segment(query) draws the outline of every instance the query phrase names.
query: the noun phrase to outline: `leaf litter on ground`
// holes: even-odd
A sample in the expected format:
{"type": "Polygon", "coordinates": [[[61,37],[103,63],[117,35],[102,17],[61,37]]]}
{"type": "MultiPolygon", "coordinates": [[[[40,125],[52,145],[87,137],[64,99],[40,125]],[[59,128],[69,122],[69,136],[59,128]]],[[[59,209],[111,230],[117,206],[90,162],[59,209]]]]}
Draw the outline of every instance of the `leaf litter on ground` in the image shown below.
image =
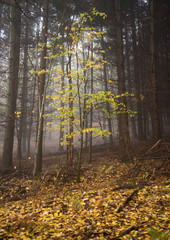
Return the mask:
{"type": "Polygon", "coordinates": [[[154,239],[169,239],[169,182],[167,178],[161,176],[153,181],[141,176],[131,178],[127,176],[132,164],[123,163],[118,160],[108,159],[102,158],[92,164],[88,165],[86,164],[82,173],[81,183],[76,183],[76,171],[72,170],[72,174],[70,178],[70,170],[61,171],[57,170],[55,174],[48,175],[43,179],[32,179],[28,177],[19,178],[15,176],[10,179],[6,182],[4,180],[0,198],[0,239],[71,239],[154,239]],[[10,192],[4,191],[5,187],[9,187],[10,192]],[[19,197],[16,200],[17,193],[19,197]]]}

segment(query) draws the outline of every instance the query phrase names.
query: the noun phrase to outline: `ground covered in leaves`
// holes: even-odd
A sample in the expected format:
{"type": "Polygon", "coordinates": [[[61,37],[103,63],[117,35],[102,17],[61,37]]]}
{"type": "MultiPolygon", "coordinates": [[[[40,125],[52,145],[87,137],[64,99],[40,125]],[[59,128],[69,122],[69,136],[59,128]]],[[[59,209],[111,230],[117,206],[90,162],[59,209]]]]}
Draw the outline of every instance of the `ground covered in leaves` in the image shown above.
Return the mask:
{"type": "MultiPolygon", "coordinates": [[[[86,239],[132,239],[136,240],[141,239],[169,239],[169,209],[168,207],[170,182],[165,174],[160,173],[155,174],[153,170],[153,159],[147,161],[147,170],[138,171],[138,175],[135,174],[136,171],[133,164],[123,163],[114,156],[109,153],[97,153],[95,160],[91,165],[87,164],[83,164],[81,183],[76,183],[76,169],[57,168],[53,167],[54,172],[45,171],[40,179],[33,179],[28,175],[23,173],[19,176],[17,171],[0,178],[0,239],[86,239]]],[[[159,162],[158,168],[161,162],[156,160],[154,169],[158,169],[156,164],[159,162]]]]}

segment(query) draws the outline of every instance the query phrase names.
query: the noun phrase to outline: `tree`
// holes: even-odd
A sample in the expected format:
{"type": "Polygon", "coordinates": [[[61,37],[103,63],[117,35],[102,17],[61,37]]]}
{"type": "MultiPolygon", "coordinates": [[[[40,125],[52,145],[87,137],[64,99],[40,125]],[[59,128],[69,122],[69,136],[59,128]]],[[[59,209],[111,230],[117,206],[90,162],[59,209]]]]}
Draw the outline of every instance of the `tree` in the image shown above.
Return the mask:
{"type": "MultiPolygon", "coordinates": [[[[93,88],[94,82],[93,84],[94,80],[94,72],[93,65],[90,70],[90,92],[92,95],[94,90],[93,88]]],[[[92,131],[90,131],[89,138],[89,163],[93,162],[92,161],[92,143],[93,145],[92,138],[92,131]]],[[[91,106],[90,117],[89,128],[92,128],[93,126],[93,105],[91,102],[91,106]]],[[[91,59],[92,63],[94,61],[93,56],[93,42],[91,42],[91,59]]]]}
{"type": "Polygon", "coordinates": [[[48,0],[44,0],[43,3],[43,22],[42,33],[41,37],[42,45],[40,63],[40,70],[38,82],[39,105],[38,114],[39,115],[38,122],[37,136],[36,145],[33,174],[35,175],[39,174],[42,170],[42,153],[43,133],[43,117],[44,113],[45,97],[46,99],[45,92],[46,85],[45,81],[46,63],[47,39],[48,19],[48,0]]]}
{"type": "MultiPolygon", "coordinates": [[[[103,60],[104,64],[103,73],[104,81],[105,89],[106,93],[108,90],[108,86],[107,71],[107,65],[106,56],[105,49],[105,45],[103,37],[103,34],[102,37],[102,48],[104,52],[103,53],[103,60]]],[[[110,132],[109,139],[110,143],[109,141],[110,147],[113,147],[113,140],[112,129],[111,114],[109,102],[106,102],[106,109],[108,114],[107,119],[109,132],[110,132]]]]}
{"type": "Polygon", "coordinates": [[[22,150],[26,153],[26,130],[27,108],[27,100],[28,82],[28,69],[27,71],[28,65],[28,22],[26,18],[25,32],[24,43],[24,48],[23,71],[22,89],[21,98],[21,111],[19,119],[19,123],[18,138],[18,145],[17,154],[19,162],[20,168],[21,168],[22,150]]]}
{"type": "MultiPolygon", "coordinates": [[[[68,135],[67,141],[68,139],[67,150],[67,157],[68,165],[71,166],[73,165],[73,123],[74,119],[73,106],[74,105],[73,102],[74,102],[73,93],[72,75],[71,73],[72,69],[72,63],[71,65],[72,58],[72,54],[69,53],[68,56],[67,73],[68,80],[68,84],[69,88],[68,87],[69,95],[69,112],[70,110],[69,117],[68,130],[67,137],[68,135]]],[[[70,52],[70,50],[71,46],[68,46],[70,52]]]]}
{"type": "Polygon", "coordinates": [[[9,67],[8,82],[7,101],[7,105],[5,123],[5,127],[4,140],[3,147],[2,168],[5,168],[4,169],[12,167],[13,144],[14,138],[15,120],[16,102],[17,98],[18,80],[19,62],[20,44],[20,40],[21,18],[21,11],[18,7],[17,3],[16,2],[11,0],[10,3],[10,22],[9,43],[9,67]]]}
{"type": "MultiPolygon", "coordinates": [[[[53,100],[57,112],[55,115],[59,120],[64,119],[59,125],[65,126],[68,130],[63,143],[70,147],[72,146],[73,138],[79,138],[77,170],[77,181],[80,182],[80,177],[82,156],[82,152],[84,141],[84,133],[91,132],[91,139],[94,134],[100,136],[108,135],[111,133],[101,128],[101,123],[99,127],[94,127],[91,123],[86,129],[85,124],[86,120],[93,110],[99,111],[101,106],[107,103],[108,101],[111,105],[114,112],[118,105],[115,101],[114,96],[110,91],[97,91],[96,93],[92,91],[93,83],[90,86],[89,94],[87,91],[88,78],[86,72],[89,72],[92,80],[93,80],[93,71],[97,72],[103,70],[104,64],[101,52],[104,52],[95,43],[95,39],[101,39],[103,32],[99,32],[93,28],[86,26],[87,19],[93,20],[93,16],[99,15],[105,18],[105,14],[100,13],[94,9],[93,9],[91,14],[85,13],[80,14],[80,19],[72,23],[70,34],[69,32],[68,37],[71,44],[64,49],[62,45],[57,45],[59,49],[63,49],[56,55],[51,55],[50,58],[59,58],[64,55],[69,59],[67,64],[68,68],[66,75],[68,82],[68,87],[65,86],[64,90],[55,90],[60,95],[56,96],[50,96],[53,100]],[[92,46],[91,51],[91,56],[89,56],[88,50],[85,58],[85,46],[92,46]],[[64,102],[64,105],[60,106],[60,102],[64,102]],[[95,54],[94,51],[93,43],[95,46],[95,54]],[[71,59],[73,64],[70,66],[71,59]],[[87,42],[83,42],[85,38],[87,42]]],[[[62,86],[63,71],[60,67],[58,75],[57,85],[62,86]]],[[[68,162],[69,166],[70,162],[68,162]]]]}
{"type": "MultiPolygon", "coordinates": [[[[133,81],[131,67],[131,52],[130,35],[130,31],[128,31],[128,20],[126,16],[125,33],[125,52],[126,50],[125,62],[126,76],[128,83],[127,89],[129,93],[132,93],[133,91],[133,81]]],[[[136,116],[131,116],[130,120],[131,122],[131,126],[132,134],[133,138],[137,138],[136,124],[135,117],[136,116]]],[[[131,110],[135,110],[135,105],[134,103],[130,98],[128,103],[131,110]]]]}
{"type": "Polygon", "coordinates": [[[152,124],[153,140],[157,140],[161,138],[160,123],[159,113],[158,94],[158,85],[156,71],[156,57],[155,38],[155,0],[150,0],[150,12],[151,16],[150,23],[150,71],[151,89],[151,93],[152,91],[151,98],[151,104],[152,108],[151,112],[152,124]]]}
{"type": "MultiPolygon", "coordinates": [[[[116,39],[117,59],[117,65],[118,85],[118,92],[120,96],[126,92],[125,81],[124,65],[123,46],[122,26],[122,21],[120,4],[120,0],[115,0],[115,6],[116,26],[116,39]]],[[[120,113],[119,118],[120,130],[119,128],[120,134],[120,138],[123,143],[126,160],[133,161],[133,153],[130,140],[129,132],[128,117],[127,108],[127,104],[125,96],[121,96],[123,97],[120,97],[120,103],[122,104],[121,108],[123,108],[124,112],[120,113]]]]}
{"type": "MultiPolygon", "coordinates": [[[[61,91],[64,91],[64,84],[65,86],[64,79],[65,81],[64,76],[65,69],[64,66],[64,56],[65,55],[61,56],[61,66],[63,74],[61,81],[62,81],[61,84],[61,91]]],[[[61,123],[60,127],[60,131],[59,144],[59,150],[62,151],[63,151],[63,145],[60,143],[63,141],[64,135],[64,128],[61,123]]],[[[64,106],[64,104],[61,100],[61,108],[65,107],[64,106]]],[[[62,33],[62,38],[64,42],[64,30],[62,33]]],[[[61,118],[61,122],[65,119],[61,118]]]]}
{"type": "Polygon", "coordinates": [[[135,1],[132,1],[131,4],[132,9],[131,12],[132,14],[131,18],[132,36],[132,42],[133,56],[134,74],[134,82],[136,89],[137,110],[137,120],[138,138],[139,140],[143,140],[143,128],[142,115],[142,111],[141,94],[141,84],[139,75],[139,71],[140,67],[138,54],[137,45],[136,27],[136,22],[135,24],[136,19],[135,16],[135,11],[134,6],[136,6],[135,1]]]}

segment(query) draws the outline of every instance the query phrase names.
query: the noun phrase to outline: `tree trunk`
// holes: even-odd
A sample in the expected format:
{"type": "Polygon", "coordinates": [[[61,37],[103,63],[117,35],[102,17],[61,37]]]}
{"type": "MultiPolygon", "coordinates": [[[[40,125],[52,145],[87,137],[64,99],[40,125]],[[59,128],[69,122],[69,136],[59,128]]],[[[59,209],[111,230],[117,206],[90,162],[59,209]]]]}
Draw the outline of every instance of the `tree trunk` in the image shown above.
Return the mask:
{"type": "MultiPolygon", "coordinates": [[[[127,72],[126,74],[128,82],[128,89],[127,89],[130,94],[132,93],[132,86],[133,82],[132,79],[131,66],[130,57],[131,59],[130,52],[130,45],[128,35],[128,28],[126,23],[125,29],[125,33],[126,49],[126,72],[127,72]]],[[[132,134],[133,138],[137,139],[136,123],[135,118],[133,115],[130,119],[131,123],[132,134]]],[[[130,99],[128,103],[131,111],[132,111],[136,110],[134,108],[134,104],[131,99],[130,99]]]]}
{"type": "Polygon", "coordinates": [[[69,136],[68,137],[67,154],[67,161],[69,166],[72,166],[73,164],[73,135],[72,137],[73,129],[73,122],[74,118],[73,113],[73,101],[72,84],[71,67],[71,55],[69,55],[69,60],[67,68],[68,81],[69,87],[69,108],[70,114],[69,121],[68,132],[69,136]]]}
{"type": "MultiPolygon", "coordinates": [[[[92,161],[92,131],[90,131],[89,136],[89,163],[93,162],[92,161]]],[[[93,107],[91,103],[90,119],[89,126],[90,130],[93,126],[93,107]]],[[[93,67],[91,67],[91,86],[90,93],[93,94],[93,67]]],[[[93,43],[91,43],[91,61],[93,61],[93,43]]]]}
{"type": "MultiPolygon", "coordinates": [[[[29,118],[28,129],[28,140],[27,153],[27,157],[30,157],[31,143],[32,130],[33,118],[34,110],[35,106],[36,84],[38,82],[38,78],[36,74],[34,77],[33,84],[33,90],[31,106],[31,111],[29,115],[30,119],[29,118]]],[[[37,25],[36,38],[36,48],[35,65],[35,70],[38,71],[38,51],[39,35],[39,25],[37,25]]]]}
{"type": "MultiPolygon", "coordinates": [[[[61,143],[63,142],[64,134],[64,127],[61,123],[60,128],[60,132],[59,143],[59,151],[63,151],[64,149],[63,150],[63,145],[61,143]]],[[[64,91],[64,71],[65,73],[64,66],[64,54],[61,58],[61,60],[62,74],[63,74],[61,80],[61,91],[64,91]]],[[[62,100],[61,103],[61,108],[64,108],[64,104],[62,100]]],[[[60,120],[61,122],[65,119],[62,118],[60,120]]],[[[63,38],[64,40],[64,35],[63,38]]]]}
{"type": "Polygon", "coordinates": [[[36,84],[37,80],[35,76],[34,81],[33,89],[32,102],[31,107],[30,118],[28,124],[28,139],[27,154],[27,158],[30,157],[31,151],[31,142],[32,130],[33,118],[35,103],[35,96],[36,84]]]}
{"type": "MultiPolygon", "coordinates": [[[[38,175],[41,171],[42,173],[42,154],[43,134],[43,119],[45,100],[45,72],[39,75],[38,83],[39,101],[39,118],[37,135],[36,148],[35,153],[34,166],[33,175],[38,175]]],[[[41,52],[40,67],[40,71],[42,70],[46,70],[46,59],[45,59],[47,48],[46,49],[47,38],[48,18],[48,0],[44,0],[43,5],[43,20],[42,39],[42,47],[41,52]]]]}
{"type": "Polygon", "coordinates": [[[10,23],[9,44],[9,71],[8,80],[7,101],[7,106],[5,122],[4,144],[3,145],[2,167],[4,169],[12,167],[13,144],[14,138],[15,120],[16,102],[17,98],[18,82],[19,61],[20,47],[20,39],[21,17],[21,10],[20,10],[15,2],[11,0],[10,3],[10,23]]]}
{"type": "Polygon", "coordinates": [[[158,97],[158,93],[156,69],[156,56],[155,41],[155,37],[154,24],[155,26],[154,13],[155,2],[154,0],[150,0],[150,12],[151,16],[150,23],[150,71],[151,89],[152,93],[151,94],[151,104],[152,108],[151,110],[152,128],[153,140],[157,141],[157,140],[161,138],[160,124],[159,115],[158,97]]]}
{"type": "MultiPolygon", "coordinates": [[[[106,109],[108,114],[107,119],[108,125],[108,129],[110,133],[109,137],[109,141],[110,147],[113,147],[113,141],[112,126],[111,118],[110,109],[110,105],[108,101],[106,103],[106,109]]],[[[107,76],[107,68],[105,60],[106,61],[105,53],[103,53],[103,58],[104,64],[103,73],[104,77],[105,89],[106,93],[108,91],[107,76]]],[[[104,49],[104,45],[103,34],[102,37],[102,46],[103,44],[102,48],[104,49]]]]}
{"type": "MultiPolygon", "coordinates": [[[[77,171],[77,181],[79,184],[80,180],[81,172],[82,158],[83,142],[83,134],[85,118],[85,113],[86,99],[84,99],[84,102],[82,106],[81,101],[80,84],[79,69],[79,65],[78,50],[76,45],[76,53],[77,69],[77,94],[78,98],[79,114],[80,133],[80,138],[79,143],[80,141],[79,150],[78,158],[77,171]]],[[[86,84],[84,81],[84,91],[86,92],[86,84]]],[[[86,81],[85,79],[83,80],[86,81]]],[[[84,74],[85,76],[85,73],[84,74]]]]}
{"type": "MultiPolygon", "coordinates": [[[[142,116],[142,112],[141,95],[141,87],[139,73],[139,61],[137,49],[136,42],[137,44],[136,28],[135,21],[135,17],[134,10],[132,10],[132,17],[131,21],[132,31],[132,40],[133,56],[134,74],[134,82],[136,89],[137,108],[137,120],[138,138],[139,140],[143,140],[143,127],[142,116]]],[[[133,3],[132,6],[133,7],[134,7],[133,3]]]]}
{"type": "Polygon", "coordinates": [[[26,152],[26,138],[27,120],[26,122],[27,116],[27,94],[28,88],[27,90],[28,82],[27,69],[28,59],[27,54],[28,56],[28,22],[26,19],[25,36],[25,40],[24,45],[25,43],[24,50],[24,59],[23,78],[22,86],[21,103],[21,112],[19,125],[18,144],[18,159],[21,165],[22,154],[22,151],[26,152]]]}
{"type": "MultiPolygon", "coordinates": [[[[138,60],[138,67],[139,71],[136,77],[139,79],[141,95],[143,99],[141,101],[141,97],[139,96],[140,100],[139,98],[141,110],[139,113],[140,115],[138,118],[138,128],[142,125],[143,127],[141,132],[141,134],[139,129],[138,130],[138,134],[139,140],[141,139],[146,140],[147,138],[146,123],[148,120],[146,119],[148,115],[147,114],[146,101],[146,97],[145,88],[146,82],[145,72],[147,72],[147,70],[145,68],[145,63],[146,65],[145,58],[143,48],[143,35],[142,37],[144,30],[142,26],[141,28],[141,18],[139,9],[138,9],[137,16],[137,20],[138,38],[138,56],[137,54],[138,60]],[[140,123],[141,121],[141,124],[140,123]]],[[[134,16],[133,18],[133,23],[136,27],[134,16]]],[[[136,91],[138,87],[136,85],[136,91]]],[[[139,2],[138,4],[138,8],[139,8],[139,2]]],[[[136,43],[135,46],[136,47],[137,47],[136,43]]]]}
{"type": "MultiPolygon", "coordinates": [[[[84,93],[86,97],[87,91],[88,81],[87,70],[85,68],[86,65],[85,52],[87,50],[83,49],[83,64],[84,68],[83,72],[85,81],[84,89],[84,93]]],[[[84,117],[85,121],[84,122],[85,128],[88,128],[88,116],[86,108],[86,103],[87,99],[85,96],[84,101],[84,117]]],[[[89,136],[87,131],[85,134],[85,148],[89,147],[88,146],[88,142],[89,136]]],[[[89,49],[88,47],[87,58],[88,60],[89,58],[89,49]]],[[[84,46],[83,47],[84,49],[84,46]]]]}
{"type": "MultiPolygon", "coordinates": [[[[117,21],[116,30],[116,34],[117,62],[118,85],[118,92],[120,96],[126,92],[125,83],[124,63],[123,49],[123,45],[122,26],[122,22],[120,4],[120,0],[115,0],[115,5],[116,23],[117,21]]],[[[133,157],[134,157],[130,140],[129,132],[128,115],[126,111],[127,111],[127,104],[126,99],[124,96],[120,97],[120,102],[124,107],[123,113],[120,113],[119,119],[120,121],[120,138],[122,143],[123,141],[124,151],[124,158],[129,161],[133,161],[133,157]]]]}

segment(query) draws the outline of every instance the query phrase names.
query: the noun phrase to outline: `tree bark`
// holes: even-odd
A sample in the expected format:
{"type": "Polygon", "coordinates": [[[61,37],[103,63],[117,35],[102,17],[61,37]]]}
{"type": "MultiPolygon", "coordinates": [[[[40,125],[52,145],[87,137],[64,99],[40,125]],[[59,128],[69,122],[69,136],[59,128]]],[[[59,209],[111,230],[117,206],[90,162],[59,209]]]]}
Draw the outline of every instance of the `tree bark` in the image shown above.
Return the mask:
{"type": "Polygon", "coordinates": [[[73,101],[72,84],[71,67],[71,59],[72,61],[71,57],[73,56],[69,55],[69,59],[67,69],[68,80],[69,88],[69,109],[70,113],[68,130],[68,136],[69,134],[68,138],[67,153],[67,161],[69,166],[72,166],[73,164],[73,135],[72,137],[73,131],[73,122],[74,118],[73,111],[73,101]]]}
{"type": "MultiPolygon", "coordinates": [[[[31,108],[29,116],[30,117],[28,125],[28,140],[27,153],[27,157],[30,157],[31,149],[31,139],[32,133],[33,117],[35,105],[36,89],[36,85],[38,81],[38,76],[36,75],[34,75],[33,82],[33,87],[32,100],[30,110],[31,108]]],[[[39,25],[37,25],[36,36],[36,40],[35,57],[35,70],[38,71],[38,51],[39,35],[39,25]]]]}
{"type": "Polygon", "coordinates": [[[27,90],[28,82],[27,70],[28,58],[28,21],[26,20],[25,32],[24,47],[24,59],[23,78],[22,86],[21,101],[21,112],[19,125],[18,142],[18,159],[21,166],[22,153],[22,149],[25,153],[26,151],[26,138],[27,120],[26,122],[27,116],[27,94],[28,88],[27,90]]]}
{"type": "Polygon", "coordinates": [[[7,101],[7,106],[5,122],[4,144],[3,145],[2,167],[4,169],[12,167],[13,144],[14,140],[15,119],[16,103],[17,98],[18,82],[19,61],[20,47],[20,40],[21,18],[21,12],[15,2],[11,0],[10,3],[10,22],[9,43],[9,71],[8,80],[7,101]]]}
{"type": "MultiPolygon", "coordinates": [[[[90,131],[89,136],[89,163],[93,162],[92,161],[92,131],[90,131]]],[[[93,107],[91,103],[90,119],[89,126],[90,130],[93,126],[93,107]]],[[[93,74],[94,70],[92,66],[91,69],[91,86],[90,93],[93,94],[93,74]]],[[[93,61],[93,43],[91,43],[91,61],[93,61]]]]}
{"type": "Polygon", "coordinates": [[[151,89],[151,104],[152,108],[151,110],[152,128],[153,140],[155,141],[161,138],[160,124],[159,115],[158,96],[158,86],[156,71],[156,58],[155,39],[155,35],[154,24],[155,26],[154,13],[155,2],[154,0],[150,0],[150,12],[151,16],[150,23],[150,71],[151,89]]]}
{"type": "MultiPolygon", "coordinates": [[[[128,36],[128,27],[126,23],[125,28],[125,33],[126,49],[126,74],[128,82],[128,89],[127,89],[130,94],[132,93],[132,87],[133,83],[131,70],[131,66],[130,57],[131,59],[130,52],[130,44],[128,36]]],[[[133,115],[130,119],[131,123],[132,134],[133,138],[137,139],[136,123],[135,118],[133,115]]],[[[132,111],[136,110],[134,108],[134,102],[130,99],[128,103],[131,111],[132,111]]]]}
{"type": "MultiPolygon", "coordinates": [[[[134,10],[132,10],[132,17],[131,21],[132,31],[132,40],[133,56],[134,74],[134,82],[136,89],[137,108],[137,120],[138,138],[139,140],[143,140],[143,125],[142,116],[142,112],[141,95],[141,87],[139,73],[139,61],[137,49],[137,44],[136,46],[137,40],[136,32],[135,17],[134,10]]],[[[132,9],[134,7],[133,3],[132,5],[132,9]]]]}
{"type": "MultiPolygon", "coordinates": [[[[65,150],[63,148],[63,145],[61,143],[63,142],[64,134],[64,127],[61,123],[60,128],[60,132],[59,143],[59,150],[61,151],[65,150]]],[[[64,66],[64,54],[61,58],[61,60],[62,74],[63,74],[61,80],[61,90],[64,91],[64,84],[65,86],[64,81],[64,71],[65,73],[64,66]]],[[[64,108],[64,104],[61,100],[61,108],[64,108]]],[[[62,118],[60,120],[61,122],[65,119],[62,118]]],[[[64,39],[64,33],[63,35],[63,41],[64,39]]]]}
{"type": "MultiPolygon", "coordinates": [[[[78,157],[77,170],[77,181],[79,184],[80,180],[81,172],[82,158],[83,142],[84,134],[83,134],[85,118],[85,107],[86,103],[85,102],[86,101],[85,98],[82,106],[81,101],[80,84],[79,67],[78,49],[78,46],[76,46],[76,54],[77,70],[77,94],[78,98],[79,114],[80,133],[80,141],[79,139],[80,144],[78,157]]],[[[84,90],[86,91],[86,84],[84,81],[84,90]]],[[[85,79],[83,80],[86,81],[85,79]]]]}
{"type": "Polygon", "coordinates": [[[48,19],[48,0],[44,0],[43,3],[43,20],[42,39],[42,46],[40,62],[40,71],[45,71],[39,75],[38,83],[39,101],[39,118],[37,135],[36,148],[35,153],[34,166],[33,175],[37,175],[42,172],[42,154],[43,134],[43,119],[45,100],[45,81],[46,73],[45,75],[46,65],[46,58],[45,60],[47,48],[46,46],[47,40],[48,19]]]}
{"type": "MultiPolygon", "coordinates": [[[[108,101],[106,103],[106,108],[108,115],[107,117],[108,127],[110,133],[109,137],[109,141],[110,147],[113,147],[113,141],[112,126],[111,118],[110,109],[110,105],[108,101]]],[[[105,86],[105,90],[106,92],[108,91],[107,76],[107,66],[105,60],[106,62],[106,57],[104,52],[103,54],[104,67],[103,69],[104,81],[105,85],[103,86],[105,86]]],[[[102,46],[103,44],[102,48],[104,49],[104,45],[103,34],[102,37],[102,46]]]]}
{"type": "Polygon", "coordinates": [[[123,108],[123,112],[119,114],[120,128],[120,138],[122,143],[123,141],[124,151],[124,157],[129,161],[133,161],[133,157],[134,157],[130,140],[129,131],[128,115],[126,111],[127,111],[127,105],[126,98],[120,95],[124,94],[126,92],[125,81],[124,65],[123,46],[122,26],[122,22],[120,4],[120,0],[115,0],[115,5],[116,25],[116,38],[117,58],[117,65],[118,85],[118,92],[120,96],[120,103],[124,106],[123,108]]]}

